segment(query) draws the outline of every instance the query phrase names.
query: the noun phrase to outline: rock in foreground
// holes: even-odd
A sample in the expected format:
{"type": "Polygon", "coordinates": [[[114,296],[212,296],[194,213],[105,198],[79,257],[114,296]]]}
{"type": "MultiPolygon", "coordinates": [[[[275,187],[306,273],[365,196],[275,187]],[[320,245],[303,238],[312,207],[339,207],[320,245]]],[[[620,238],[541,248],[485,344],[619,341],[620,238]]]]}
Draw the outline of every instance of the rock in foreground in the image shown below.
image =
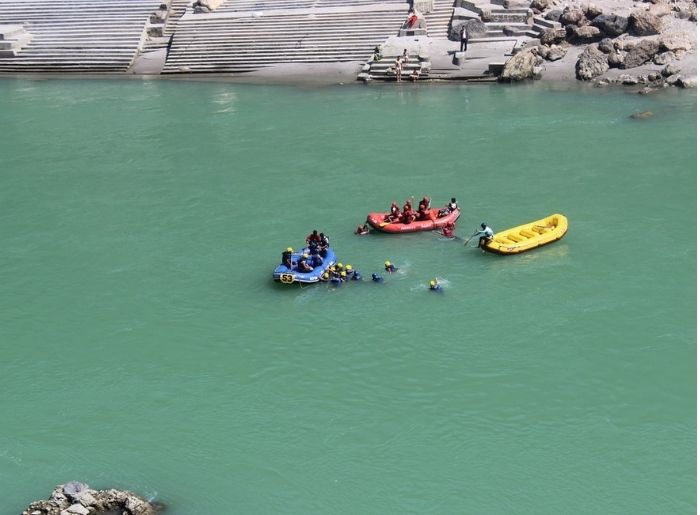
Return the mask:
{"type": "Polygon", "coordinates": [[[154,515],[163,507],[157,504],[148,502],[131,492],[113,489],[103,490],[92,490],[86,484],[78,482],[71,482],[64,485],[60,485],[55,488],[48,500],[37,501],[32,503],[23,511],[21,515],[97,515],[105,513],[118,513],[124,515],[154,515]]]}

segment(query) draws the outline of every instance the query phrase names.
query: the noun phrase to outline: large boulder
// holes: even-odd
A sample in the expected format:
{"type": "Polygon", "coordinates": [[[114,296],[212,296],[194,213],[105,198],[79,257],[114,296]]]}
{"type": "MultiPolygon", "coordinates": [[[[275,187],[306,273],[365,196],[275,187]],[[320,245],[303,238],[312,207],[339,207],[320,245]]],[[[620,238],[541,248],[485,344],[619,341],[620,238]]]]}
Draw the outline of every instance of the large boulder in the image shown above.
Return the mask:
{"type": "Polygon", "coordinates": [[[589,45],[580,56],[576,64],[576,75],[579,80],[590,80],[605,73],[609,69],[608,62],[608,56],[598,50],[596,45],[589,45]]]}
{"type": "Polygon", "coordinates": [[[625,17],[609,14],[611,15],[599,15],[591,21],[592,25],[598,28],[606,35],[616,37],[626,32],[628,27],[628,19],[625,17]]]}
{"type": "Polygon", "coordinates": [[[647,11],[637,10],[631,13],[629,17],[629,25],[630,33],[639,36],[645,36],[659,34],[663,28],[663,20],[647,11]]]}
{"type": "Polygon", "coordinates": [[[668,52],[663,52],[655,55],[652,59],[653,63],[659,65],[665,65],[677,59],[675,53],[670,51],[666,51],[668,52]]]}
{"type": "Polygon", "coordinates": [[[665,66],[661,71],[661,75],[665,77],[672,76],[670,75],[678,74],[681,72],[681,68],[679,64],[675,63],[670,63],[665,66]]]}
{"type": "Polygon", "coordinates": [[[544,56],[545,59],[551,61],[556,61],[562,59],[567,53],[566,49],[556,45],[552,45],[549,49],[544,56]]]}
{"type": "Polygon", "coordinates": [[[534,69],[537,63],[537,58],[533,52],[528,50],[524,50],[517,53],[506,62],[502,73],[498,80],[506,82],[513,81],[520,81],[525,79],[534,77],[534,69]]]}
{"type": "Polygon", "coordinates": [[[551,21],[559,22],[562,14],[562,11],[558,9],[552,9],[544,15],[544,19],[551,21]]]}
{"type": "Polygon", "coordinates": [[[682,52],[690,50],[693,48],[693,44],[686,32],[674,32],[672,33],[666,33],[660,36],[659,41],[660,49],[663,51],[682,52]]]}
{"type": "Polygon", "coordinates": [[[448,34],[448,38],[453,41],[459,41],[461,32],[463,26],[466,26],[469,38],[478,37],[486,33],[488,27],[480,20],[476,19],[472,19],[461,23],[451,26],[448,34]]]}
{"type": "Polygon", "coordinates": [[[598,41],[602,38],[601,32],[598,28],[591,25],[586,25],[582,26],[577,26],[572,28],[569,38],[573,42],[579,44],[587,44],[598,41]]]}
{"type": "Polygon", "coordinates": [[[623,67],[624,60],[627,53],[623,52],[616,51],[608,54],[607,56],[609,68],[619,68],[623,67]]]}
{"type": "Polygon", "coordinates": [[[625,57],[622,68],[628,69],[639,66],[651,60],[658,52],[659,48],[659,44],[657,40],[650,39],[644,40],[630,49],[625,57]]]}
{"type": "Polygon", "coordinates": [[[697,78],[695,77],[687,77],[689,78],[685,78],[681,79],[680,83],[681,87],[688,89],[693,89],[697,88],[697,78]]]}
{"type": "Polygon", "coordinates": [[[533,0],[530,5],[530,8],[535,9],[542,12],[552,7],[556,2],[553,0],[533,0]]]}
{"type": "Polygon", "coordinates": [[[610,38],[603,38],[598,44],[598,49],[602,52],[606,54],[609,54],[616,51],[615,46],[613,42],[610,38]]]}
{"type": "Polygon", "coordinates": [[[568,6],[563,10],[562,15],[559,21],[564,25],[570,25],[568,24],[578,25],[585,18],[584,14],[582,10],[576,7],[568,6]]]}
{"type": "Polygon", "coordinates": [[[542,44],[549,45],[559,43],[563,41],[566,37],[566,30],[562,28],[555,29],[553,28],[549,28],[544,30],[540,36],[540,40],[542,44]]]}
{"type": "Polygon", "coordinates": [[[592,20],[599,16],[603,14],[603,10],[599,7],[593,3],[589,3],[581,7],[584,14],[587,19],[592,20]]]}

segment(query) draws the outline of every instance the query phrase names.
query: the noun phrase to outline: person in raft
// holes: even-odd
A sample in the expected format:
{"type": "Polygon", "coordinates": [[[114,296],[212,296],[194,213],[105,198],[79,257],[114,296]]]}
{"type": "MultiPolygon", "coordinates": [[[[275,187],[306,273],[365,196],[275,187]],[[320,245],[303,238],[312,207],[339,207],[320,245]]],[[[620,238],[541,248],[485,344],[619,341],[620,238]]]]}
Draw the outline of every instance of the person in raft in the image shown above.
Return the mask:
{"type": "Polygon", "coordinates": [[[456,200],[457,199],[453,197],[450,201],[445,207],[440,209],[438,216],[441,217],[445,216],[459,208],[456,200]]]}
{"type": "Polygon", "coordinates": [[[479,236],[479,242],[478,246],[480,247],[484,244],[489,242],[493,239],[494,235],[493,231],[486,223],[485,221],[480,224],[482,230],[476,232],[474,236],[479,236]]]}
{"type": "Polygon", "coordinates": [[[366,222],[362,225],[357,227],[355,233],[357,235],[365,235],[369,233],[370,231],[368,224],[366,222]]]}
{"type": "Polygon", "coordinates": [[[430,205],[431,201],[430,197],[424,196],[421,200],[420,204],[421,203],[425,205],[426,209],[430,209],[430,205]]]}
{"type": "Polygon", "coordinates": [[[292,266],[292,259],[293,248],[289,247],[282,253],[282,262],[281,264],[285,266],[291,270],[292,266]]]}
{"type": "Polygon", "coordinates": [[[396,272],[398,269],[398,268],[394,266],[391,262],[387,260],[384,264],[385,270],[386,271],[390,273],[396,272]]]}
{"type": "Polygon", "coordinates": [[[313,245],[311,244],[319,245],[321,241],[321,237],[319,235],[317,230],[313,230],[313,232],[306,237],[306,241],[307,245],[313,245]]]}
{"type": "Polygon", "coordinates": [[[419,205],[419,207],[417,215],[417,220],[430,220],[429,209],[426,205],[426,204],[421,201],[419,205]]]}
{"type": "Polygon", "coordinates": [[[297,266],[299,272],[306,273],[313,271],[313,267],[307,262],[307,260],[309,256],[308,254],[304,254],[302,258],[298,261],[297,266]]]}
{"type": "Polygon", "coordinates": [[[401,215],[400,212],[399,208],[396,202],[397,201],[392,201],[391,208],[390,206],[390,211],[385,220],[386,222],[393,223],[399,221],[401,215]]]}

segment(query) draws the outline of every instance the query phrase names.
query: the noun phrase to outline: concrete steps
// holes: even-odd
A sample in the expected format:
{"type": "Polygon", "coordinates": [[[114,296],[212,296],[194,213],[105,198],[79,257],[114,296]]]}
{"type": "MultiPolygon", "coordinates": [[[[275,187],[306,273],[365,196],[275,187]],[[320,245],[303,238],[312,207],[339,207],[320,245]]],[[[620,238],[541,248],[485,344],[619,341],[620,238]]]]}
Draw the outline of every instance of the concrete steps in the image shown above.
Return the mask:
{"type": "MultiPolygon", "coordinates": [[[[282,63],[308,63],[366,61],[371,54],[374,47],[384,41],[388,35],[396,33],[406,15],[403,7],[377,11],[376,5],[361,12],[362,7],[356,6],[352,12],[339,12],[333,9],[311,9],[307,11],[296,11],[285,14],[278,11],[257,16],[220,15],[220,10],[214,15],[188,15],[179,22],[163,72],[168,74],[193,72],[208,73],[240,73],[282,63]]],[[[220,8],[226,8],[226,2],[220,8]]]]}
{"type": "Polygon", "coordinates": [[[446,39],[448,34],[449,26],[451,22],[453,11],[454,0],[434,0],[434,8],[430,13],[425,14],[425,18],[427,27],[427,35],[434,38],[442,38],[446,39]]]}
{"type": "MultiPolygon", "coordinates": [[[[364,66],[362,71],[358,76],[358,80],[396,81],[395,62],[397,56],[383,56],[379,61],[371,61],[364,66]]],[[[410,55],[407,60],[403,63],[401,77],[405,81],[410,81],[415,69],[418,71],[418,80],[427,80],[430,76],[430,62],[418,58],[418,56],[410,55]]]]}
{"type": "Polygon", "coordinates": [[[160,0],[69,0],[0,0],[0,24],[20,24],[32,37],[31,41],[12,56],[0,57],[0,72],[31,71],[35,72],[78,71],[126,71],[143,41],[150,15],[160,7],[160,0]]]}

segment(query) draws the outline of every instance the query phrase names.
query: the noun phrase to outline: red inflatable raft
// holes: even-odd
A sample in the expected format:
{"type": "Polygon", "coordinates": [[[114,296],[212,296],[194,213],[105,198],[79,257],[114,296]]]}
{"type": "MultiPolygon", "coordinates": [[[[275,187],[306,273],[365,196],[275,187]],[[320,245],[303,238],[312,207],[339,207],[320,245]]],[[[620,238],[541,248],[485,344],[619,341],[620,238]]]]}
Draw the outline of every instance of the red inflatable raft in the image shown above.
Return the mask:
{"type": "Polygon", "coordinates": [[[370,213],[367,218],[367,222],[376,230],[389,233],[398,233],[424,231],[428,231],[442,228],[450,222],[455,223],[460,215],[459,207],[443,216],[439,216],[439,212],[446,208],[433,208],[429,210],[429,220],[416,220],[408,224],[401,222],[386,222],[388,213],[370,213]]]}

